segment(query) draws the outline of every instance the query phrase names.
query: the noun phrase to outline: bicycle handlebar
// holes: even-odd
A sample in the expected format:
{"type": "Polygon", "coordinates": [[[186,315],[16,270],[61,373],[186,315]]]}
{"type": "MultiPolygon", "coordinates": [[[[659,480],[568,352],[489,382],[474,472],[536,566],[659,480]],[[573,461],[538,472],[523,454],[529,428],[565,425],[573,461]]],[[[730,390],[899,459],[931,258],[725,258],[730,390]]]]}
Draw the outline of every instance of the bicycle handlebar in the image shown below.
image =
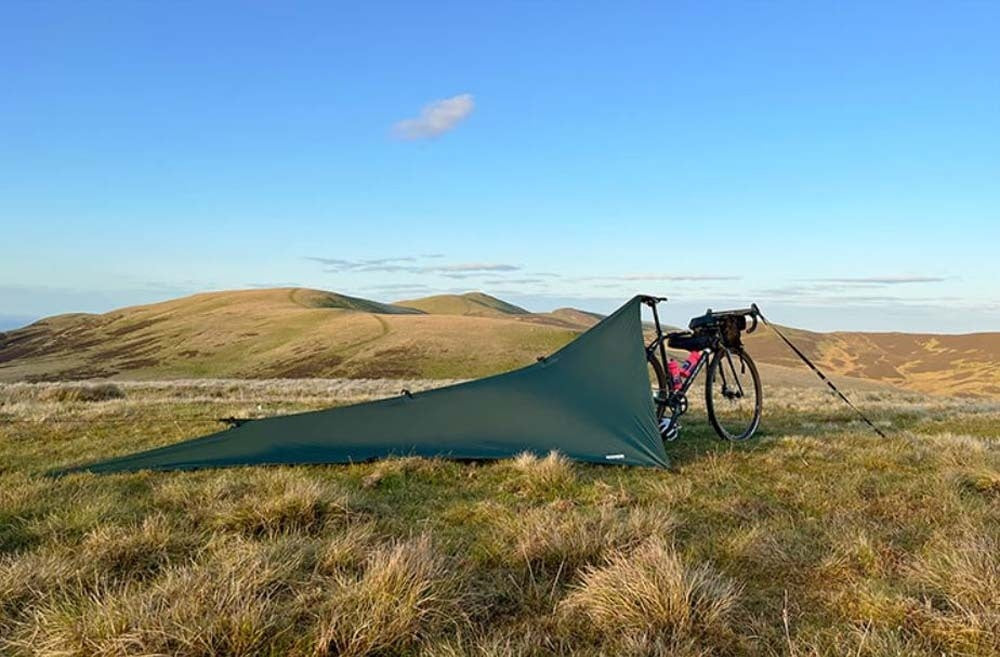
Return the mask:
{"type": "Polygon", "coordinates": [[[759,309],[755,303],[751,303],[749,308],[715,311],[708,311],[713,315],[739,315],[748,316],[751,318],[752,322],[751,326],[746,330],[747,334],[752,333],[758,328],[758,319],[760,315],[759,309]]]}
{"type": "MultiPolygon", "coordinates": [[[[709,310],[708,313],[714,315],[737,315],[750,316],[752,323],[746,331],[748,334],[753,332],[757,329],[760,312],[756,303],[751,303],[749,308],[718,311],[713,311],[709,310]]],[[[655,306],[660,302],[668,301],[667,297],[658,297],[646,295],[640,295],[641,302],[653,308],[655,313],[655,306]]]]}

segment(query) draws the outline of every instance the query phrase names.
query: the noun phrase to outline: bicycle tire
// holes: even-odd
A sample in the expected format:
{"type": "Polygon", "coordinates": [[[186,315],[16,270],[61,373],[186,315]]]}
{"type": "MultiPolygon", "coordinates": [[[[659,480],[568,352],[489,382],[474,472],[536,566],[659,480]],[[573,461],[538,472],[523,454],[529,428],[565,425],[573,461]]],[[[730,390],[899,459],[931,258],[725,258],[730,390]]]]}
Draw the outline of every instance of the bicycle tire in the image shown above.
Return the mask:
{"type": "Polygon", "coordinates": [[[654,373],[656,380],[656,385],[654,388],[651,380],[651,393],[652,393],[657,423],[661,436],[665,433],[661,421],[666,413],[667,405],[666,401],[670,394],[670,390],[663,367],[654,354],[647,354],[647,360],[654,373]]]}
{"type": "MultiPolygon", "coordinates": [[[[759,426],[762,412],[762,389],[760,377],[755,364],[747,352],[741,349],[728,350],[722,347],[713,356],[707,372],[705,390],[707,415],[712,426],[718,436],[723,439],[734,442],[744,441],[752,437],[759,426]],[[744,430],[739,433],[733,433],[724,427],[717,414],[717,406],[714,392],[716,378],[720,376],[719,372],[720,368],[730,364],[731,360],[724,358],[728,352],[730,358],[735,357],[745,364],[753,384],[754,396],[752,415],[744,430]]],[[[721,379],[726,380],[724,371],[721,379]]]]}

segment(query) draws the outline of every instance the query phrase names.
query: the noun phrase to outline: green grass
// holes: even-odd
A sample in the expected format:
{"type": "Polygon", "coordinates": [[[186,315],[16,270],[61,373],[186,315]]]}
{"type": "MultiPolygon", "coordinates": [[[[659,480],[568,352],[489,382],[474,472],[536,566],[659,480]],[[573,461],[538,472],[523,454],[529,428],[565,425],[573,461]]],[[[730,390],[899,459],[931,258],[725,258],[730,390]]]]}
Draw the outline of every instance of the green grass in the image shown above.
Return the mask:
{"type": "Polygon", "coordinates": [[[680,442],[670,446],[672,470],[585,466],[555,456],[469,464],[403,458],[351,466],[246,468],[197,472],[44,478],[42,469],[176,441],[218,428],[209,418],[227,415],[273,414],[399,391],[400,383],[268,382],[117,383],[119,389],[57,385],[0,385],[0,654],[21,655],[608,655],[996,655],[1000,642],[1000,405],[879,392],[858,394],[859,401],[893,436],[881,441],[823,393],[767,388],[761,439],[735,446],[715,441],[699,407],[693,408],[680,442]]]}

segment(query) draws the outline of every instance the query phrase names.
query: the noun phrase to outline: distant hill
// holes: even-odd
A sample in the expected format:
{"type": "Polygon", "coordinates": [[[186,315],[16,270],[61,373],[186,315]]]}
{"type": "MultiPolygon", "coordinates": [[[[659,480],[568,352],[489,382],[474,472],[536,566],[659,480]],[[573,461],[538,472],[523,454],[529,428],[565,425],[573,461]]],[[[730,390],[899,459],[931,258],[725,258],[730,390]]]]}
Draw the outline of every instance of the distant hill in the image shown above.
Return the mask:
{"type": "MultiPolygon", "coordinates": [[[[1000,397],[1000,332],[955,335],[888,332],[845,332],[819,333],[794,329],[783,329],[791,340],[828,372],[839,375],[884,382],[921,392],[1000,397]]],[[[759,361],[777,365],[798,366],[800,361],[768,328],[763,329],[747,338],[748,351],[759,361]]]]}
{"type": "Polygon", "coordinates": [[[422,310],[391,304],[387,304],[336,293],[309,289],[297,288],[290,293],[289,298],[295,303],[307,308],[333,308],[371,313],[386,314],[423,314],[422,310]]]}
{"type": "Polygon", "coordinates": [[[534,316],[553,323],[561,323],[571,326],[590,326],[602,320],[605,316],[600,314],[571,308],[560,308],[548,313],[538,313],[534,316]]]}
{"type": "Polygon", "coordinates": [[[452,294],[431,296],[422,298],[395,302],[393,306],[413,309],[430,314],[435,314],[490,317],[502,317],[512,315],[530,315],[529,311],[481,292],[471,292],[459,295],[452,294]]]}
{"type": "Polygon", "coordinates": [[[417,307],[381,303],[325,291],[297,288],[201,293],[161,303],[120,309],[104,314],[75,314],[50,317],[19,329],[0,334],[0,381],[99,378],[128,378],[139,379],[196,377],[281,378],[326,377],[381,378],[387,377],[454,378],[478,377],[519,367],[564,345],[586,326],[535,318],[524,310],[482,294],[412,300],[417,307]],[[468,303],[469,313],[450,313],[468,303]]]}
{"type": "MultiPolygon", "coordinates": [[[[265,378],[348,377],[357,378],[472,378],[517,368],[555,350],[602,319],[601,315],[571,308],[536,314],[480,292],[457,295],[441,295],[387,304],[331,292],[297,288],[206,293],[155,304],[125,308],[99,315],[73,314],[50,317],[0,335],[0,377],[1,381],[100,378],[142,379],[204,377],[265,378]]],[[[852,332],[822,333],[787,328],[792,339],[831,375],[890,384],[919,391],[1000,397],[1000,333],[958,335],[852,332]]],[[[746,339],[751,353],[775,380],[808,381],[809,374],[773,332],[764,327],[746,339]]]]}

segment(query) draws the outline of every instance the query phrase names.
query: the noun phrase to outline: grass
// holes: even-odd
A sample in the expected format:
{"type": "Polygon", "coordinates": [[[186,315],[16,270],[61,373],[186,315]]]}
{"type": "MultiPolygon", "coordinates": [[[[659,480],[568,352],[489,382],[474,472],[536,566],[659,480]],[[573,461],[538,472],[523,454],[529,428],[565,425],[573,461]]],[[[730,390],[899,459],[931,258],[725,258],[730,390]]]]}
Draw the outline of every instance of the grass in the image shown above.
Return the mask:
{"type": "Polygon", "coordinates": [[[418,309],[423,312],[434,314],[486,316],[501,317],[505,315],[525,315],[530,313],[526,310],[481,292],[470,292],[463,294],[453,294],[437,295],[418,299],[395,302],[397,306],[418,309]]]}
{"type": "Polygon", "coordinates": [[[116,382],[116,392],[78,394],[96,383],[0,385],[0,654],[15,655],[685,655],[996,655],[1000,643],[1000,404],[871,390],[857,393],[859,403],[892,433],[881,441],[820,390],[768,387],[761,438],[743,446],[718,443],[695,404],[679,441],[669,447],[672,470],[583,466],[555,454],[484,464],[402,458],[349,466],[248,468],[198,472],[45,478],[37,473],[50,467],[167,443],[213,430],[215,416],[283,413],[418,389],[421,381],[116,382]]]}
{"type": "Polygon", "coordinates": [[[708,564],[693,566],[687,563],[663,537],[654,535],[633,550],[612,552],[603,564],[587,566],[580,575],[580,581],[561,602],[561,607],[571,615],[576,614],[588,623],[586,627],[599,637],[614,636],[638,643],[655,640],[674,648],[684,646],[693,648],[732,633],[731,618],[738,603],[739,589],[727,578],[720,575],[708,564]]]}
{"type": "Polygon", "coordinates": [[[433,299],[427,308],[460,314],[434,314],[323,291],[295,288],[206,293],[149,305],[120,309],[100,315],[65,315],[45,319],[30,326],[0,335],[0,381],[49,381],[122,378],[133,379],[234,378],[453,378],[459,376],[476,378],[520,367],[567,344],[585,325],[545,316],[521,315],[520,309],[480,294],[433,299]],[[474,312],[482,311],[490,316],[461,316],[461,310],[451,309],[451,301],[474,312]]]}
{"type": "MultiPolygon", "coordinates": [[[[0,333],[0,381],[54,381],[96,379],[275,378],[477,378],[521,367],[556,351],[599,320],[594,314],[571,309],[535,314],[482,293],[436,296],[390,304],[300,287],[204,293],[150,305],[119,309],[100,315],[79,314],[50,317],[24,328],[0,333]]],[[[959,394],[1000,399],[999,333],[944,335],[852,332],[822,333],[787,328],[788,335],[825,371],[840,377],[855,377],[852,386],[863,380],[886,382],[922,392],[959,394]]],[[[812,376],[774,332],[764,327],[747,338],[748,349],[758,364],[779,378],[812,376]]],[[[685,324],[667,305],[659,310],[666,320],[685,324]]]]}

